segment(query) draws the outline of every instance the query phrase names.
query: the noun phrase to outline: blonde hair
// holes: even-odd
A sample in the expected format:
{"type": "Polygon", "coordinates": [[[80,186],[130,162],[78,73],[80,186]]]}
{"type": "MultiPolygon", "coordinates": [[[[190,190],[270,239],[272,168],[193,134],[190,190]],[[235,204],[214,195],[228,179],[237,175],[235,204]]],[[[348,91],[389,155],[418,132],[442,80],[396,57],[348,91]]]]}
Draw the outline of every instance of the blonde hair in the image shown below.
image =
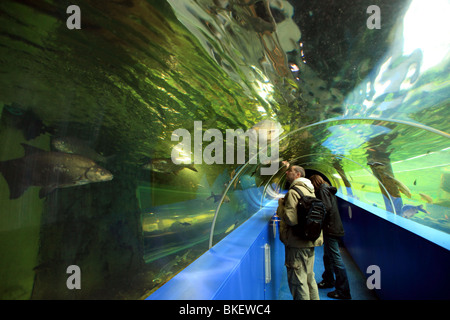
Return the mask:
{"type": "Polygon", "coordinates": [[[309,178],[313,185],[315,190],[319,190],[320,185],[325,183],[326,185],[330,185],[319,175],[314,175],[309,178]]]}

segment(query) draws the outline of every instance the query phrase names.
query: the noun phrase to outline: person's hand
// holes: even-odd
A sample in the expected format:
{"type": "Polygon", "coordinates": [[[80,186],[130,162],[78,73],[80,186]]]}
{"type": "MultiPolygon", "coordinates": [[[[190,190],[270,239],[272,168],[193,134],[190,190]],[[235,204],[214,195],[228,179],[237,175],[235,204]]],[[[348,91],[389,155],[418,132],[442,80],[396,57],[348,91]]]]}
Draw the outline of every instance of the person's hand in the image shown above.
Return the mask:
{"type": "Polygon", "coordinates": [[[279,206],[280,205],[284,205],[284,198],[279,198],[278,201],[279,206]]]}

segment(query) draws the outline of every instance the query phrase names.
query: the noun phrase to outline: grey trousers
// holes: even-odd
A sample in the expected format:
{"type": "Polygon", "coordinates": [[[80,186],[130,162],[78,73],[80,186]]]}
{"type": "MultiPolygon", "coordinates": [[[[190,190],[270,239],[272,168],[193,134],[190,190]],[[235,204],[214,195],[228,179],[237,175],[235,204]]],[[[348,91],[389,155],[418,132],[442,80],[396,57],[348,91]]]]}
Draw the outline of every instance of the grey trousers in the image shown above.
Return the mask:
{"type": "Polygon", "coordinates": [[[315,256],[314,247],[308,248],[299,248],[285,247],[285,263],[287,270],[287,275],[289,287],[294,300],[320,300],[318,290],[317,284],[315,280],[314,267],[314,262],[315,256]]]}

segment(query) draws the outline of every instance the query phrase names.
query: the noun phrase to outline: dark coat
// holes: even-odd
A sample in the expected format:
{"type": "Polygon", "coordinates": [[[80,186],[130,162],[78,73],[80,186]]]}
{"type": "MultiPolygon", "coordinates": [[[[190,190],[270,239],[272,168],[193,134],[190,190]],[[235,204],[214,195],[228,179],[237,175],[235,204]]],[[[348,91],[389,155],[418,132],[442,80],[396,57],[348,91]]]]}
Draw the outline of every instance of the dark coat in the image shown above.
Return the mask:
{"type": "Polygon", "coordinates": [[[317,198],[321,199],[325,205],[327,213],[324,223],[324,227],[323,232],[327,235],[339,237],[344,236],[344,230],[342,222],[340,216],[337,204],[337,200],[335,195],[337,191],[336,187],[329,186],[326,184],[321,184],[319,188],[315,193],[317,198]]]}

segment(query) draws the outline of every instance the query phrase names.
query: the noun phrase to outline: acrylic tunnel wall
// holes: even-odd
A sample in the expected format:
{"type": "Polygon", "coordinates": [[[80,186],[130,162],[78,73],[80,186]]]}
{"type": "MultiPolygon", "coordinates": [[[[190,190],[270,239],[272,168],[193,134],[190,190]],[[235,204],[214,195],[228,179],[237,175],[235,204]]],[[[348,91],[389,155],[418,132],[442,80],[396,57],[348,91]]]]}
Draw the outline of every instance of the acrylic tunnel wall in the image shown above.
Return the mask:
{"type": "Polygon", "coordinates": [[[137,0],[121,1],[5,1],[0,2],[0,299],[141,299],[150,295],[240,226],[270,201],[278,198],[285,185],[283,161],[303,166],[308,174],[321,173],[345,197],[427,229],[446,240],[450,234],[449,91],[450,6],[447,1],[300,1],[272,0],[250,1],[137,0]],[[271,174],[262,174],[264,168],[277,167],[271,174]],[[255,136],[260,138],[254,153],[255,136]],[[260,157],[262,149],[269,158],[260,157]]]}

